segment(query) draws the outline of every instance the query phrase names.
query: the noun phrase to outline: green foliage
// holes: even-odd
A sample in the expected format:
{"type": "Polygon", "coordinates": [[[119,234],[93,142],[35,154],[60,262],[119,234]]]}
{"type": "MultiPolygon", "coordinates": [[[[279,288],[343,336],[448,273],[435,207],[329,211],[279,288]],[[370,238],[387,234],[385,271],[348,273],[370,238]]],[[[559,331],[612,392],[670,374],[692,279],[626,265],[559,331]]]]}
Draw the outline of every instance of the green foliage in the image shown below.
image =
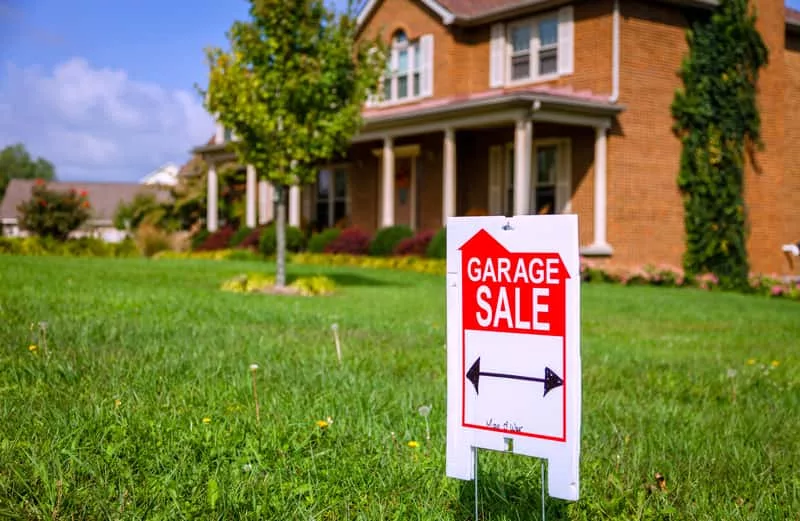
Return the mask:
{"type": "Polygon", "coordinates": [[[725,0],[708,18],[695,22],[688,34],[689,53],[682,65],[680,74],[684,87],[677,92],[671,109],[675,120],[674,131],[681,139],[683,147],[678,184],[684,198],[687,245],[683,266],[689,275],[708,272],[715,274],[723,288],[746,289],[749,266],[746,249],[747,217],[744,200],[744,173],[747,153],[760,144],[760,117],[756,100],[759,70],[768,63],[768,50],[755,26],[755,16],[749,13],[748,0],[725,0]]]}
{"type": "Polygon", "coordinates": [[[102,257],[114,257],[121,258],[138,257],[139,253],[132,239],[126,239],[118,243],[109,243],[97,238],[85,237],[61,241],[48,237],[31,236],[23,238],[12,238],[0,237],[0,254],[15,255],[38,256],[102,257]]]}
{"type": "Polygon", "coordinates": [[[276,186],[278,216],[275,223],[279,227],[277,285],[285,284],[285,244],[283,240],[286,186],[311,183],[315,180],[319,162],[342,156],[362,124],[361,110],[370,92],[376,89],[385,65],[385,54],[379,40],[357,39],[358,28],[351,10],[340,16],[328,10],[322,0],[250,0],[250,20],[234,22],[228,34],[230,52],[216,48],[206,51],[210,71],[208,89],[201,91],[207,110],[216,115],[220,123],[238,138],[230,143],[239,163],[252,165],[276,186]]]}
{"type": "Polygon", "coordinates": [[[191,238],[191,249],[194,250],[198,248],[207,240],[211,233],[207,228],[200,228],[191,238]]]}
{"type": "Polygon", "coordinates": [[[45,182],[37,180],[32,189],[30,199],[20,204],[17,208],[20,214],[20,227],[33,234],[45,237],[51,237],[57,240],[66,240],[71,232],[81,227],[91,217],[90,205],[85,192],[78,192],[71,190],[66,192],[48,189],[45,182]]]}
{"type": "Polygon", "coordinates": [[[52,181],[56,179],[54,167],[52,163],[40,157],[34,160],[30,155],[23,144],[17,142],[17,144],[6,146],[0,153],[0,200],[2,200],[9,182],[12,179],[40,179],[46,181],[52,181]]]}
{"type": "MultiPolygon", "coordinates": [[[[259,243],[259,251],[264,255],[270,256],[275,254],[277,242],[275,225],[269,225],[263,229],[259,243]]],[[[306,239],[302,231],[297,227],[287,226],[286,231],[286,247],[288,251],[298,252],[305,248],[306,239]]]]}
{"type": "Polygon", "coordinates": [[[229,246],[232,248],[239,246],[244,239],[254,230],[246,226],[242,226],[234,232],[230,240],[229,246]]]}
{"type": "Polygon", "coordinates": [[[136,194],[129,203],[121,202],[115,212],[113,221],[116,228],[120,230],[136,230],[142,223],[146,222],[157,226],[164,215],[164,210],[161,204],[157,200],[154,194],[145,192],[141,192],[136,194]]]}
{"type": "Polygon", "coordinates": [[[313,253],[323,253],[327,245],[340,236],[342,230],[339,228],[329,228],[317,233],[314,233],[308,241],[308,250],[313,253]]]}
{"type": "Polygon", "coordinates": [[[446,235],[446,228],[440,228],[430,241],[426,253],[427,258],[440,259],[446,259],[447,248],[446,235]]]}
{"type": "Polygon", "coordinates": [[[398,243],[404,239],[413,237],[413,231],[410,227],[402,225],[398,225],[383,228],[377,231],[369,246],[369,254],[373,256],[391,256],[394,252],[394,250],[398,243]]]}

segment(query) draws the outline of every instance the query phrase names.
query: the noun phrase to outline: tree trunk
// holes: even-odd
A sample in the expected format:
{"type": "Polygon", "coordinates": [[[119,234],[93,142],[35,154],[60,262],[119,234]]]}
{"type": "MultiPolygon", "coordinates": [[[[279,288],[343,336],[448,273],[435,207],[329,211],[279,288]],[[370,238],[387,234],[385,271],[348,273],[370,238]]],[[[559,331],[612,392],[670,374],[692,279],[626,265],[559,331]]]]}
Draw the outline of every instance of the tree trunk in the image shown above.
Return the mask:
{"type": "Polygon", "coordinates": [[[285,287],[286,283],[286,199],[287,187],[283,185],[276,185],[276,190],[277,206],[276,210],[277,214],[276,219],[276,274],[275,285],[278,287],[285,287]]]}

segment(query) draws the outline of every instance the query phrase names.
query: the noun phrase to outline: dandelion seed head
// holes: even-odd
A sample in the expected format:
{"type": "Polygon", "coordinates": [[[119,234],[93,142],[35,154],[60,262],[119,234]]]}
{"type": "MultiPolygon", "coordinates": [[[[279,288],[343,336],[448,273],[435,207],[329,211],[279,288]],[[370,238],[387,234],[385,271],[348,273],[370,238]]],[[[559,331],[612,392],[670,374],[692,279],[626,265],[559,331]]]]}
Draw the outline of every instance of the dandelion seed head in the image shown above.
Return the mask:
{"type": "Polygon", "coordinates": [[[729,378],[733,378],[736,376],[737,372],[735,369],[729,368],[727,371],[727,377],[729,378]]]}
{"type": "Polygon", "coordinates": [[[426,417],[430,414],[432,407],[431,405],[423,405],[418,408],[418,411],[421,416],[426,417]]]}
{"type": "Polygon", "coordinates": [[[252,364],[251,363],[249,367],[250,371],[255,371],[259,369],[259,365],[255,363],[252,364]]]}

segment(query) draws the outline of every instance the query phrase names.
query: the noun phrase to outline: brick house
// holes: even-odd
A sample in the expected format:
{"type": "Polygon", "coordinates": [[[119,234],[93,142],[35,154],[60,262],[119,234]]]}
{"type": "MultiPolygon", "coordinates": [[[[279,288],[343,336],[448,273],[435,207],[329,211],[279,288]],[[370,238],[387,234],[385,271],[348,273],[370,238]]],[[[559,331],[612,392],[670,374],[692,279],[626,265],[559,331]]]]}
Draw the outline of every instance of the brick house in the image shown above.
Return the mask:
{"type": "MultiPolygon", "coordinates": [[[[509,215],[548,212],[573,212],[579,214],[581,253],[621,265],[652,263],[680,264],[684,248],[683,209],[676,183],[681,150],[679,141],[672,133],[671,102],[680,83],[677,72],[687,49],[685,34],[693,16],[716,5],[716,0],[368,0],[358,18],[363,35],[381,34],[391,45],[391,72],[384,78],[382,99],[370,100],[364,108],[365,123],[343,162],[324,166],[315,185],[290,188],[289,224],[325,228],[345,218],[350,224],[368,231],[395,224],[406,224],[417,230],[440,228],[447,216],[473,214],[509,215]]],[[[780,247],[800,237],[800,145],[800,107],[800,13],[785,7],[782,0],[752,0],[759,10],[759,29],[770,50],[770,65],[762,72],[759,95],[765,151],[758,154],[759,172],[748,166],[745,188],[751,226],[748,246],[753,271],[782,271],[786,263],[780,247]]],[[[211,143],[195,149],[210,163],[208,228],[217,229],[217,183],[214,165],[232,158],[224,143],[231,136],[220,127],[211,143]]],[[[250,166],[248,170],[247,223],[252,226],[272,219],[271,188],[250,166]]]]}

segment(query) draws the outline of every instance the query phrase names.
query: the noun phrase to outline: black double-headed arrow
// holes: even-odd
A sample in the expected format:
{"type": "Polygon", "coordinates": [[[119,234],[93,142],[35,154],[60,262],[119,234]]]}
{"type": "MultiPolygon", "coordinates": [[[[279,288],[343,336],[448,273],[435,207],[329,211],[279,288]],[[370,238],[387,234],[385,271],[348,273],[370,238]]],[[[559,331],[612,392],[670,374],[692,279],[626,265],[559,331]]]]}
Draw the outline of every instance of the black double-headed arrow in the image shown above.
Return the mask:
{"type": "Polygon", "coordinates": [[[554,372],[549,368],[545,366],[545,373],[544,378],[531,377],[490,372],[480,372],[480,357],[478,357],[466,374],[466,378],[475,386],[476,395],[479,391],[479,381],[481,376],[520,380],[535,382],[539,382],[544,384],[544,392],[543,396],[547,395],[549,391],[563,385],[563,380],[554,372]]]}

